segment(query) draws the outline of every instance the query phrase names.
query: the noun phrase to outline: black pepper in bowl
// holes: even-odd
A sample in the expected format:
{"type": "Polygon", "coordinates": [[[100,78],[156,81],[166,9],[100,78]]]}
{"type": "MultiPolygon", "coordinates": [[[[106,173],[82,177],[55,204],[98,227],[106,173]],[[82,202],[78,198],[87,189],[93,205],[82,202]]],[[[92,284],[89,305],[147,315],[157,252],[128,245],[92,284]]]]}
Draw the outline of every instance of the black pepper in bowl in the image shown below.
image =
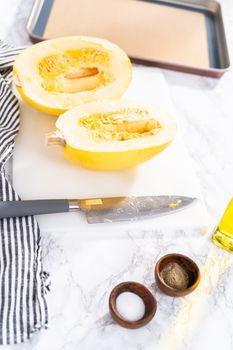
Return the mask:
{"type": "Polygon", "coordinates": [[[175,262],[171,262],[164,266],[162,270],[161,271],[161,276],[165,283],[171,287],[179,290],[183,290],[187,288],[188,288],[189,282],[189,276],[186,270],[182,268],[179,264],[175,262]]]}
{"type": "Polygon", "coordinates": [[[173,253],[172,254],[168,254],[160,258],[156,264],[154,274],[155,272],[155,278],[158,286],[161,291],[170,296],[174,296],[179,297],[184,296],[194,291],[198,285],[200,281],[200,271],[197,265],[193,260],[188,257],[181,254],[173,253]]]}

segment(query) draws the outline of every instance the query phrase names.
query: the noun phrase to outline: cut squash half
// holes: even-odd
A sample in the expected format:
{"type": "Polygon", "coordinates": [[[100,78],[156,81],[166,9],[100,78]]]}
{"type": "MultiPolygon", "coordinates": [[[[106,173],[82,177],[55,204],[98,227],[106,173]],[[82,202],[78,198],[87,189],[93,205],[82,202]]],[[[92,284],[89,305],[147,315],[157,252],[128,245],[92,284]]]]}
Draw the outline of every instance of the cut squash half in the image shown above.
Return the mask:
{"type": "Polygon", "coordinates": [[[170,116],[159,108],[149,106],[141,101],[111,100],[102,100],[77,107],[62,114],[57,120],[56,124],[57,130],[47,135],[47,144],[52,145],[56,144],[61,146],[63,155],[73,163],[88,169],[105,171],[118,170],[129,168],[150,159],[163,151],[173,140],[176,134],[176,124],[170,116]]]}
{"type": "Polygon", "coordinates": [[[100,99],[117,98],[123,94],[131,81],[132,69],[130,60],[124,51],[114,44],[102,39],[82,36],[76,36],[72,37],[66,37],[43,41],[26,49],[16,58],[13,69],[15,85],[23,99],[32,106],[47,113],[58,115],[74,107],[100,99]]]}

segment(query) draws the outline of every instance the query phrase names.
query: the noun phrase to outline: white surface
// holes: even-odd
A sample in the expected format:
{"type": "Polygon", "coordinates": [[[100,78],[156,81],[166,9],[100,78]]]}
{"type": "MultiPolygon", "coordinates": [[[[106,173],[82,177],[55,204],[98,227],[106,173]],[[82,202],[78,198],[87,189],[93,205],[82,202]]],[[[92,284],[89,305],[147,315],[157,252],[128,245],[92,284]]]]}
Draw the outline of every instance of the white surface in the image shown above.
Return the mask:
{"type": "Polygon", "coordinates": [[[123,318],[131,322],[139,320],[144,316],[145,312],[145,305],[142,299],[137,294],[130,292],[124,292],[119,295],[116,300],[116,306],[117,310],[123,318]]]}
{"type": "MultiPolygon", "coordinates": [[[[223,251],[212,244],[208,235],[200,236],[200,230],[180,229],[175,230],[161,229],[115,230],[110,226],[109,232],[104,233],[77,229],[72,233],[66,227],[62,233],[55,230],[50,232],[42,231],[43,260],[44,266],[50,273],[52,282],[51,291],[48,295],[49,317],[49,329],[36,335],[26,344],[18,345],[16,350],[93,350],[142,350],[201,350],[205,349],[218,350],[233,350],[233,255],[223,251]],[[152,291],[158,302],[158,309],[154,318],[147,326],[137,330],[129,330],[121,328],[112,321],[108,309],[108,298],[113,286],[125,280],[135,280],[144,284],[152,291]],[[202,276],[200,286],[191,294],[184,298],[172,298],[160,293],[155,283],[153,273],[155,263],[163,254],[178,252],[188,255],[199,264],[202,276]]],[[[233,119],[232,115],[233,107],[233,69],[219,80],[160,69],[179,120],[179,124],[207,207],[216,219],[223,211],[233,193],[233,145],[232,141],[233,119]]],[[[25,25],[33,0],[8,0],[1,3],[0,19],[1,23],[1,32],[10,43],[22,45],[29,42],[25,29],[25,25]],[[11,9],[17,1],[18,6],[17,11],[11,9]],[[18,12],[15,18],[10,17],[14,12],[18,12]],[[2,23],[9,25],[4,29],[2,23]]],[[[233,42],[233,0],[221,0],[228,43],[232,62],[233,42]]],[[[147,87],[147,81],[139,81],[142,95],[147,87]]],[[[15,350],[17,346],[5,346],[3,350],[15,350]]]]}
{"type": "MultiPolygon", "coordinates": [[[[21,125],[19,134],[16,140],[16,145],[13,160],[13,183],[16,190],[23,199],[64,198],[86,198],[139,195],[183,195],[200,198],[200,194],[194,173],[183,142],[182,143],[180,132],[173,143],[161,154],[149,161],[137,167],[128,170],[113,172],[98,172],[86,170],[71,164],[63,157],[58,146],[45,146],[45,133],[54,130],[55,117],[43,114],[21,102],[21,125]]],[[[143,99],[171,110],[170,102],[164,80],[159,70],[142,67],[133,67],[133,81],[127,93],[125,98],[143,99]],[[143,89],[141,84],[142,80],[146,83],[143,89]]],[[[171,215],[133,223],[116,224],[117,226],[127,228],[140,227],[167,226],[180,227],[184,226],[205,228],[208,223],[208,218],[202,200],[184,210],[171,215]]],[[[70,213],[68,214],[58,214],[50,216],[43,216],[38,218],[42,230],[63,230],[67,228],[74,231],[77,227],[90,229],[83,216],[78,213],[70,213]]],[[[112,229],[107,225],[97,224],[95,230],[112,229]]]]}

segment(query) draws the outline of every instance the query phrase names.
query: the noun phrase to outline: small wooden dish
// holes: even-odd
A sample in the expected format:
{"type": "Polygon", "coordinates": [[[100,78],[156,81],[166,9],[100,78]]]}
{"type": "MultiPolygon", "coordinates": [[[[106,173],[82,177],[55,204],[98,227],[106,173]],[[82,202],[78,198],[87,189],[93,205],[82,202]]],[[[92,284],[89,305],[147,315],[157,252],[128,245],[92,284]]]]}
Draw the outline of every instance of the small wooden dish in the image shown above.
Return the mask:
{"type": "Polygon", "coordinates": [[[200,275],[200,271],[197,265],[193,260],[188,257],[181,254],[174,253],[172,254],[168,254],[160,258],[156,264],[154,273],[155,275],[155,279],[160,290],[166,294],[170,296],[179,297],[185,296],[194,291],[197,287],[200,281],[201,276],[200,275]],[[180,265],[184,269],[185,269],[189,276],[189,283],[187,288],[182,290],[176,289],[166,284],[161,275],[161,272],[167,263],[176,263],[180,265]]]}
{"type": "Polygon", "coordinates": [[[149,290],[143,285],[139,283],[131,281],[126,281],[128,282],[123,282],[114,287],[110,295],[109,300],[109,307],[110,313],[113,319],[120,325],[125,328],[134,329],[139,328],[146,325],[154,316],[156,312],[157,308],[157,301],[149,290]],[[118,311],[116,306],[116,302],[117,298],[120,294],[125,292],[131,292],[137,294],[143,301],[145,305],[145,311],[144,315],[141,319],[134,321],[130,321],[124,318],[118,311]]]}

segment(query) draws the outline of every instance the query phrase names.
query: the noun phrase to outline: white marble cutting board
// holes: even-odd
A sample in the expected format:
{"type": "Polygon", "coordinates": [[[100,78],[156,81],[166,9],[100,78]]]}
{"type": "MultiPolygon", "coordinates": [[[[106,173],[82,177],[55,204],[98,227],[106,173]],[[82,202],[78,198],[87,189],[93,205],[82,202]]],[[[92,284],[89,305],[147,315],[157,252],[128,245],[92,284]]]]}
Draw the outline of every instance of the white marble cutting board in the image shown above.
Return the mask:
{"type": "MultiPolygon", "coordinates": [[[[17,138],[13,161],[13,184],[22,199],[63,198],[77,198],[100,197],[126,195],[158,195],[163,194],[186,195],[200,198],[197,180],[194,173],[179,130],[176,140],[163,153],[151,160],[133,169],[117,172],[96,172],[83,169],[72,165],[62,156],[58,147],[46,147],[45,142],[45,134],[54,129],[56,117],[44,114],[35,110],[21,102],[21,123],[20,132],[17,138]]],[[[127,98],[136,99],[140,98],[161,106],[172,114],[172,109],[164,80],[158,69],[134,66],[132,83],[125,96],[127,98]]],[[[206,228],[210,222],[202,199],[198,203],[180,212],[171,215],[133,223],[124,223],[114,224],[114,227],[135,228],[171,226],[176,227],[195,227],[206,228]]],[[[38,217],[41,229],[46,231],[67,229],[76,230],[77,226],[85,229],[100,230],[112,228],[111,224],[88,225],[81,213],[66,213],[38,217]]]]}

